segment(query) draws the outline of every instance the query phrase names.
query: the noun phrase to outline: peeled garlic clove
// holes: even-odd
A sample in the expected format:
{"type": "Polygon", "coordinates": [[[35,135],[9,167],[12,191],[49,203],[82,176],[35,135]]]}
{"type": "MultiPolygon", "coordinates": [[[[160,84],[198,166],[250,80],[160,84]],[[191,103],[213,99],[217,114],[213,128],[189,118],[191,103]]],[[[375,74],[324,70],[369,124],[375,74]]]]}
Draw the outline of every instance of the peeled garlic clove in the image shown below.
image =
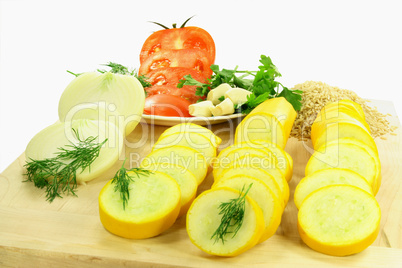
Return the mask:
{"type": "Polygon", "coordinates": [[[190,115],[195,116],[204,117],[208,117],[212,116],[212,114],[210,108],[213,108],[214,106],[212,102],[207,100],[208,101],[203,101],[193,104],[189,105],[189,111],[190,115]]]}
{"type": "Polygon", "coordinates": [[[234,112],[234,105],[232,101],[228,98],[226,98],[226,99],[216,106],[215,107],[211,107],[210,109],[213,116],[219,116],[233,114],[234,112]]]}
{"type": "Polygon", "coordinates": [[[207,100],[211,101],[214,105],[221,103],[221,102],[220,98],[223,97],[228,90],[232,89],[232,88],[229,84],[225,83],[209,91],[207,96],[207,100]]]}
{"type": "Polygon", "coordinates": [[[245,89],[239,88],[233,88],[225,92],[225,98],[229,98],[233,103],[233,104],[237,105],[245,103],[247,100],[247,98],[252,92],[245,89]]]}

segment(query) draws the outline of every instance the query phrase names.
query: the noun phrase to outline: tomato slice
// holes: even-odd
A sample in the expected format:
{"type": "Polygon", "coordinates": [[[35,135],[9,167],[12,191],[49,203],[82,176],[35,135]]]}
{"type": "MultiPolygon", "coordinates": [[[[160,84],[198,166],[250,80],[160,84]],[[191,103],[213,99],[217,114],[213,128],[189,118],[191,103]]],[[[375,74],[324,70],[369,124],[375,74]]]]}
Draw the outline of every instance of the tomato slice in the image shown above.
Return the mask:
{"type": "Polygon", "coordinates": [[[177,96],[165,94],[155,94],[157,95],[148,96],[145,100],[144,114],[151,115],[169,116],[184,117],[191,117],[188,110],[188,107],[191,103],[187,100],[177,96]]]}
{"type": "Polygon", "coordinates": [[[196,103],[202,97],[195,95],[196,87],[192,86],[185,87],[181,88],[177,88],[176,86],[172,85],[154,85],[156,86],[152,86],[145,89],[147,94],[147,96],[151,96],[159,94],[165,94],[177,96],[187,100],[191,103],[196,103]]]}
{"type": "Polygon", "coordinates": [[[145,60],[141,65],[139,69],[139,75],[145,75],[152,71],[162,68],[169,67],[180,67],[189,68],[197,71],[203,75],[203,77],[208,78],[212,75],[212,71],[210,68],[211,63],[208,58],[207,52],[197,49],[182,49],[178,50],[160,50],[154,53],[145,60]]]}
{"type": "Polygon", "coordinates": [[[147,81],[153,85],[177,85],[181,79],[183,79],[185,75],[190,75],[196,80],[203,83],[207,82],[203,75],[194,69],[182,67],[166,67],[164,68],[160,68],[152,71],[146,74],[147,81]]]}
{"type": "Polygon", "coordinates": [[[210,64],[214,63],[216,50],[214,41],[210,34],[202,28],[190,26],[188,27],[168,29],[157,31],[150,35],[145,41],[141,50],[140,57],[140,63],[142,64],[149,56],[158,51],[168,49],[168,50],[175,49],[175,50],[182,49],[198,49],[206,51],[208,53],[208,57],[210,64]]]}
{"type": "Polygon", "coordinates": [[[197,86],[192,86],[186,85],[179,89],[177,85],[181,79],[183,79],[185,75],[190,75],[196,80],[205,84],[206,80],[202,74],[193,69],[181,67],[165,67],[152,71],[146,75],[147,81],[154,86],[146,88],[147,96],[158,94],[170,94],[182,97],[194,103],[202,97],[196,95],[196,90],[197,86]]]}

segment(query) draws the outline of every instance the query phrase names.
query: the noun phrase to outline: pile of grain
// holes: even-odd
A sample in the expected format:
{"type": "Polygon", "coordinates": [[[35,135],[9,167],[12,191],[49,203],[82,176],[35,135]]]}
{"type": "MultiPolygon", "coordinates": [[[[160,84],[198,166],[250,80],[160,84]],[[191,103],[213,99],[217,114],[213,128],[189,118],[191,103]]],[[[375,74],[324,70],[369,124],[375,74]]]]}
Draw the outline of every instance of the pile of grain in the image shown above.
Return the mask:
{"type": "Polygon", "coordinates": [[[361,98],[354,92],[349,90],[341,89],[337,87],[330,86],[322,82],[308,81],[304,83],[296,85],[293,89],[303,90],[302,99],[302,107],[297,116],[290,135],[300,140],[305,140],[310,138],[311,126],[320,110],[328,103],[344,99],[349,99],[361,105],[364,111],[366,119],[371,131],[373,138],[379,137],[383,138],[384,135],[389,133],[393,134],[396,127],[390,125],[385,115],[381,114],[376,108],[367,105],[367,101],[361,98]]]}

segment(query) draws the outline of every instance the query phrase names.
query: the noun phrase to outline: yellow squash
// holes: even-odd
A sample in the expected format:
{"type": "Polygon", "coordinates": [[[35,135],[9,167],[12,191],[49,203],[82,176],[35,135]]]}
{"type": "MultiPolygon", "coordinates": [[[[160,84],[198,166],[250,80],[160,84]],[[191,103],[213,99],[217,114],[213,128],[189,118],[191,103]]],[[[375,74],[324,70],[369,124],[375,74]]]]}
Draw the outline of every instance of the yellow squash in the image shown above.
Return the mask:
{"type": "Polygon", "coordinates": [[[242,224],[239,230],[235,234],[233,225],[222,237],[223,241],[214,237],[214,234],[221,224],[222,218],[220,207],[222,203],[229,202],[240,197],[240,193],[233,189],[224,187],[207,190],[200,194],[193,202],[187,214],[186,223],[187,232],[192,243],[205,252],[209,254],[221,256],[236,256],[254,247],[260,240],[265,228],[264,217],[261,209],[254,200],[246,195],[245,200],[244,215],[242,224]]]}
{"type": "Polygon", "coordinates": [[[263,213],[265,225],[265,229],[261,237],[259,242],[262,242],[274,235],[279,226],[281,219],[283,208],[282,204],[275,196],[270,189],[263,181],[251,176],[243,175],[237,175],[220,180],[215,184],[214,184],[213,188],[228,187],[236,190],[241,191],[244,186],[252,184],[252,186],[248,192],[248,196],[254,200],[258,205],[261,209],[263,213]]]}
{"type": "Polygon", "coordinates": [[[311,193],[326,186],[333,185],[352,185],[360,188],[373,195],[373,190],[367,181],[360,175],[352,170],[339,168],[327,168],[315,172],[305,177],[300,181],[296,187],[294,195],[294,202],[297,208],[299,209],[306,197],[311,193]]]}
{"type": "Polygon", "coordinates": [[[344,256],[354,254],[362,251],[374,242],[379,232],[381,213],[379,205],[373,195],[357,187],[348,185],[335,185],[322,188],[311,193],[302,203],[298,213],[298,230],[301,238],[307,246],[315,250],[322,253],[335,256],[344,256]]]}
{"type": "Polygon", "coordinates": [[[374,190],[375,189],[376,177],[376,168],[375,161],[368,151],[358,145],[346,143],[334,143],[329,145],[320,147],[320,149],[315,151],[308,161],[305,171],[305,175],[307,176],[319,170],[330,168],[343,168],[352,170],[364,177],[374,190]]]}
{"type": "Polygon", "coordinates": [[[109,232],[122,237],[136,239],[142,239],[157,236],[172,226],[178,216],[180,209],[180,191],[179,186],[173,178],[164,173],[156,172],[147,175],[130,173],[128,174],[134,178],[129,187],[129,197],[127,205],[123,209],[123,202],[119,192],[115,191],[115,187],[111,180],[104,186],[99,195],[99,211],[100,219],[103,225],[109,232]]]}

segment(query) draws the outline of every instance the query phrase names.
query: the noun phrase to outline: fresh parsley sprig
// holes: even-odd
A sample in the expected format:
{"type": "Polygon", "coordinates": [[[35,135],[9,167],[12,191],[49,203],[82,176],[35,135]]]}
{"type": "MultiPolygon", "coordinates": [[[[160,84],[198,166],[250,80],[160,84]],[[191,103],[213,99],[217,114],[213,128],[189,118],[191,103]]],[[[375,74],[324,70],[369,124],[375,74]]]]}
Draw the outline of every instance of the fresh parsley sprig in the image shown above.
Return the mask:
{"type": "Polygon", "coordinates": [[[96,142],[97,137],[90,136],[83,141],[80,137],[78,131],[72,129],[74,134],[78,141],[76,144],[67,145],[64,147],[58,148],[59,152],[57,152],[55,157],[39,160],[30,159],[24,166],[27,171],[26,176],[28,181],[34,182],[35,187],[42,189],[42,188],[46,188],[46,195],[47,201],[52,202],[57,197],[62,197],[62,194],[71,194],[76,196],[74,191],[77,186],[76,176],[79,169],[81,169],[81,172],[88,168],[99,155],[101,148],[105,143],[107,139],[100,143],[96,142]]]}
{"type": "Polygon", "coordinates": [[[140,175],[145,175],[147,176],[153,172],[150,171],[145,169],[139,168],[133,168],[128,170],[124,167],[125,163],[125,161],[124,161],[122,166],[116,173],[112,180],[111,184],[115,184],[114,189],[115,192],[119,192],[120,193],[120,197],[123,202],[123,210],[125,210],[127,204],[130,197],[130,193],[129,188],[130,183],[134,181],[132,176],[130,176],[128,172],[132,172],[138,177],[136,178],[140,178],[140,175]]]}
{"type": "Polygon", "coordinates": [[[278,97],[284,97],[290,102],[296,111],[300,110],[301,106],[301,95],[302,91],[298,90],[291,90],[284,86],[279,82],[274,79],[281,77],[281,75],[277,68],[273,63],[270,57],[261,54],[260,62],[262,64],[258,67],[258,71],[240,71],[237,66],[234,70],[226,69],[220,70],[218,65],[212,65],[210,67],[214,74],[209,78],[207,83],[202,83],[192,78],[191,75],[186,75],[179,83],[177,87],[181,88],[185,85],[193,85],[197,86],[196,95],[202,96],[206,96],[210,90],[215,88],[223,83],[227,83],[233,87],[239,87],[248,90],[252,92],[248,98],[247,102],[235,108],[237,113],[248,113],[261,103],[268,99],[278,97]]]}
{"type": "Polygon", "coordinates": [[[219,206],[220,212],[219,210],[219,215],[222,215],[221,222],[217,229],[211,237],[211,239],[215,239],[214,243],[220,241],[224,244],[226,235],[233,233],[232,238],[236,236],[237,233],[241,227],[243,223],[245,210],[245,198],[249,191],[252,186],[252,182],[244,193],[244,185],[239,194],[239,197],[235,199],[232,199],[228,202],[222,202],[219,206]]]}

